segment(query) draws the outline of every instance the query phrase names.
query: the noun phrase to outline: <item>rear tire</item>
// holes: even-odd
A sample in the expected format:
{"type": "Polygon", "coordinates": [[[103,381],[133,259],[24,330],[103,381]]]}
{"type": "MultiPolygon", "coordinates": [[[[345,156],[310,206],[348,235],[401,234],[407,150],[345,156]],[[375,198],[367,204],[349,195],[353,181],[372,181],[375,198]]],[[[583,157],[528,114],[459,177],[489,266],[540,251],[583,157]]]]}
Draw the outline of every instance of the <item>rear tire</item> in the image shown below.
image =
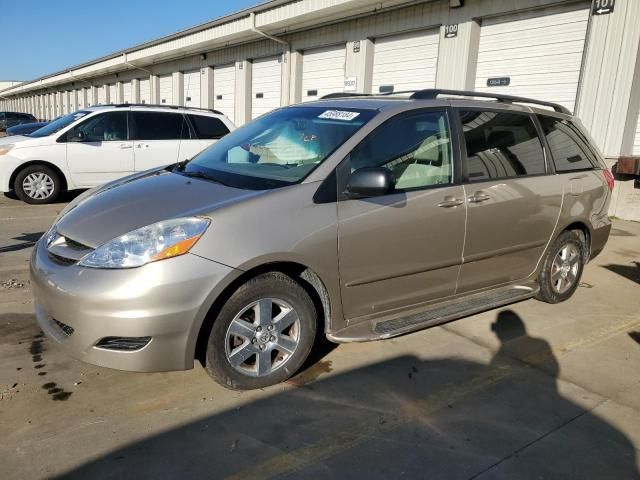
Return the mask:
{"type": "Polygon", "coordinates": [[[271,272],[256,276],[240,286],[224,305],[215,320],[208,340],[205,365],[208,373],[218,383],[233,390],[246,390],[266,387],[285,381],[297,372],[310,353],[316,334],[317,313],[313,301],[304,289],[290,277],[280,272],[271,272]]]}
{"type": "Polygon", "coordinates": [[[550,247],[545,258],[538,280],[540,291],[535,298],[548,303],[558,303],[569,299],[578,287],[585,263],[585,246],[580,236],[572,231],[563,231],[550,247]]]}
{"type": "Polygon", "coordinates": [[[44,165],[31,165],[21,170],[16,177],[14,183],[14,191],[19,199],[29,204],[46,204],[55,201],[61,192],[61,179],[57,172],[51,168],[44,165]]]}

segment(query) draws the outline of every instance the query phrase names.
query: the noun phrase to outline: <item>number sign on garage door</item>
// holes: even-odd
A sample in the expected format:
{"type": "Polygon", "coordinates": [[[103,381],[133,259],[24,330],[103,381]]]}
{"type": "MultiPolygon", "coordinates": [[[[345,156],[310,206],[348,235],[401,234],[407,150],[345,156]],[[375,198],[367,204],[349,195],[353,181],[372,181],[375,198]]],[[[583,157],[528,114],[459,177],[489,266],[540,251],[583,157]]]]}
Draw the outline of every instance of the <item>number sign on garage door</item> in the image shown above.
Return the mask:
{"type": "Polygon", "coordinates": [[[573,111],[577,92],[589,13],[589,7],[580,8],[572,7],[558,7],[541,9],[483,20],[481,29],[475,89],[479,91],[498,92],[531,97],[559,103],[573,111]],[[497,79],[509,79],[507,86],[506,81],[498,82],[497,79]]]}
{"type": "Polygon", "coordinates": [[[173,90],[173,79],[171,74],[159,76],[159,81],[160,101],[159,103],[168,105],[172,104],[173,90]]]}
{"type": "Polygon", "coordinates": [[[280,107],[281,103],[281,79],[282,75],[281,56],[254,60],[252,63],[252,118],[256,118],[276,108],[280,107]]]}
{"type": "Polygon", "coordinates": [[[201,83],[201,74],[199,69],[191,71],[184,72],[184,105],[191,107],[200,107],[201,105],[200,101],[201,83]]]}
{"type": "Polygon", "coordinates": [[[215,66],[213,70],[214,74],[213,103],[215,109],[222,112],[234,123],[235,113],[235,64],[222,66],[215,66]]]}
{"type": "Polygon", "coordinates": [[[140,103],[145,104],[151,104],[151,98],[150,79],[139,79],[140,99],[140,103]]]}
{"type": "Polygon", "coordinates": [[[438,54],[439,36],[439,30],[429,30],[408,33],[375,39],[374,50],[374,58],[372,84],[372,93],[430,88],[435,87],[438,54]]]}
{"type": "Polygon", "coordinates": [[[344,91],[346,50],[344,45],[340,45],[305,51],[303,54],[302,77],[302,102],[316,100],[324,95],[331,93],[344,91]]]}

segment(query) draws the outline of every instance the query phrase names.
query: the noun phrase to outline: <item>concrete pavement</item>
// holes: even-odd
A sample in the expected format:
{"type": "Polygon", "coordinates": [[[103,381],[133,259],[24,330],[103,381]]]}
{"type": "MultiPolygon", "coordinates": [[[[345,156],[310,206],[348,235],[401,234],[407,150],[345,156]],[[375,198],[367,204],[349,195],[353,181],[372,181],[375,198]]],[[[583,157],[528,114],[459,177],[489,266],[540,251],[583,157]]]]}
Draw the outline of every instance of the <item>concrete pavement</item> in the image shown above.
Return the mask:
{"type": "Polygon", "coordinates": [[[610,242],[602,255],[586,267],[580,288],[572,299],[556,306],[530,300],[392,340],[320,347],[309,367],[286,384],[255,392],[230,392],[212,383],[199,363],[192,371],[151,374],[127,373],[85,365],[66,356],[42,335],[34,320],[26,266],[32,243],[45,231],[64,203],[34,207],[0,196],[0,479],[67,477],[76,478],[418,478],[485,479],[594,478],[639,479],[640,460],[640,223],[616,221],[610,242]]]}

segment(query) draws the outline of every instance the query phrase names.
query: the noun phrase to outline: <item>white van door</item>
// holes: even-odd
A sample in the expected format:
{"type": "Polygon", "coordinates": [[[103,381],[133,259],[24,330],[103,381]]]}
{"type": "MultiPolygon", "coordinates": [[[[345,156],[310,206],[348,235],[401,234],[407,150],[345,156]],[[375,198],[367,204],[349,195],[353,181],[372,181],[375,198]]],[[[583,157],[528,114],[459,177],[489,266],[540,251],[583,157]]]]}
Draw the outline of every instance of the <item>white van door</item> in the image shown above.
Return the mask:
{"type": "Polygon", "coordinates": [[[141,171],[178,162],[185,159],[179,156],[181,139],[189,139],[189,128],[182,113],[150,111],[141,111],[133,110],[132,115],[132,135],[134,147],[135,171],[141,171]]]}
{"type": "Polygon", "coordinates": [[[129,138],[127,116],[127,111],[112,111],[90,117],[72,129],[67,146],[67,162],[73,184],[77,187],[93,187],[126,175],[134,171],[133,143],[129,138]]]}

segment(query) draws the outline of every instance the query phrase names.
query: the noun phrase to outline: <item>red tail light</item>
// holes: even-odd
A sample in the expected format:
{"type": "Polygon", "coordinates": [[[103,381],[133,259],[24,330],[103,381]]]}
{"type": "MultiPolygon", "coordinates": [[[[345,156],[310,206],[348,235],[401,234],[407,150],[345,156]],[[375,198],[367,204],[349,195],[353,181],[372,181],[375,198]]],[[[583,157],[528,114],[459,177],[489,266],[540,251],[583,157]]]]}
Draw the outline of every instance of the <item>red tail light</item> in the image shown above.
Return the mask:
{"type": "Polygon", "coordinates": [[[612,174],[608,169],[604,169],[603,171],[605,179],[606,179],[610,191],[613,191],[614,185],[614,178],[612,174]]]}

